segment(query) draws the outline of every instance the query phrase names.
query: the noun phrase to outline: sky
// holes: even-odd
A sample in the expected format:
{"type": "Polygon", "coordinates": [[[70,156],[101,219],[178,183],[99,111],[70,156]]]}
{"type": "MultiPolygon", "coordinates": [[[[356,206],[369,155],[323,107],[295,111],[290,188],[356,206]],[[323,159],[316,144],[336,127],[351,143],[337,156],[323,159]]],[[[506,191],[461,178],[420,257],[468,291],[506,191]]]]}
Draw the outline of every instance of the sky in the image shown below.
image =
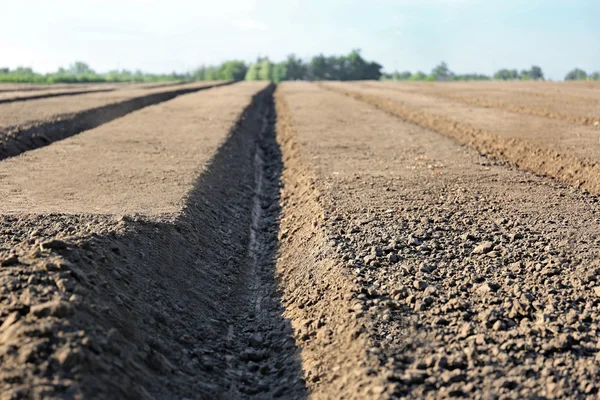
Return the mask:
{"type": "Polygon", "coordinates": [[[52,72],[75,61],[83,61],[99,72],[115,69],[139,69],[149,72],[186,72],[204,64],[216,64],[231,58],[252,62],[258,56],[266,56],[278,62],[292,52],[305,60],[317,54],[345,54],[355,48],[360,49],[364,58],[379,62],[387,72],[398,70],[430,72],[433,67],[444,60],[455,73],[476,72],[490,74],[501,68],[525,69],[533,65],[541,65],[546,76],[554,80],[562,79],[569,70],[578,67],[590,72],[600,70],[600,0],[345,0],[18,0],[0,0],[3,15],[0,19],[0,67],[29,66],[40,72],[52,72]]]}

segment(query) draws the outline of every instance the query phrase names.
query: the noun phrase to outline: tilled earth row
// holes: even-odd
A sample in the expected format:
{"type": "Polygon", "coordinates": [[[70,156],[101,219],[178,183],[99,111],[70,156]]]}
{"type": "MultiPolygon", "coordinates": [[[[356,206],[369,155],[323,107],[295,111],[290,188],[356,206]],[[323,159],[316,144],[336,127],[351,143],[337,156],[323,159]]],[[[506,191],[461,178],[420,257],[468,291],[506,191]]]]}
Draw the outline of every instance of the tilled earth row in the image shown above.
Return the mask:
{"type": "Polygon", "coordinates": [[[304,397],[305,387],[290,324],[283,318],[274,280],[279,205],[278,180],[281,162],[273,131],[272,87],[262,83],[233,85],[187,96],[132,114],[103,127],[3,162],[4,176],[12,190],[26,189],[28,179],[18,180],[19,174],[34,173],[30,178],[41,184],[46,176],[53,176],[43,190],[31,195],[33,201],[18,208],[18,201],[2,210],[0,254],[0,380],[2,399],[35,398],[183,398],[304,397]],[[76,179],[80,171],[100,173],[110,165],[124,175],[111,175],[114,180],[76,179]],[[67,185],[77,190],[74,199],[65,191],[51,189],[67,185]],[[101,202],[86,201],[87,193],[105,197],[101,202]],[[68,203],[67,213],[47,212],[68,203]],[[165,178],[164,173],[177,175],[175,182],[165,178]],[[46,160],[36,172],[34,167],[39,160],[46,160]]]}
{"type": "Polygon", "coordinates": [[[148,106],[170,100],[178,96],[213,87],[229,84],[229,82],[205,82],[191,84],[153,87],[146,89],[141,88],[117,90],[104,89],[99,93],[92,93],[62,96],[24,102],[13,102],[5,104],[0,104],[0,160],[9,157],[34,149],[96,127],[132,112],[148,106]]]}
{"type": "Polygon", "coordinates": [[[325,83],[323,87],[339,92],[376,106],[381,109],[406,121],[448,136],[498,160],[507,161],[528,171],[557,179],[570,185],[584,189],[596,194],[600,194],[600,166],[597,162],[598,156],[598,134],[600,126],[582,126],[569,121],[558,121],[540,116],[535,116],[499,109],[470,105],[417,93],[410,93],[383,87],[379,88],[366,87],[355,83],[325,83]]]}
{"type": "Polygon", "coordinates": [[[354,94],[355,86],[284,83],[277,89],[264,83],[238,83],[187,95],[134,112],[97,128],[0,162],[0,398],[156,398],[282,398],[349,399],[469,397],[478,398],[582,398],[598,395],[598,325],[600,321],[599,209],[597,198],[549,179],[537,177],[492,160],[429,129],[442,130],[446,119],[434,119],[433,107],[402,114],[394,101],[354,94]],[[416,125],[405,122],[415,115],[422,119],[416,125]]]}
{"type": "Polygon", "coordinates": [[[564,91],[554,92],[546,90],[545,94],[538,92],[531,92],[498,82],[495,86],[481,86],[476,84],[466,85],[449,84],[445,85],[423,85],[417,86],[383,82],[366,82],[361,85],[376,88],[384,88],[419,94],[425,94],[462,103],[489,108],[501,109],[522,114],[540,116],[558,120],[564,120],[584,125],[600,126],[600,99],[589,97],[580,97],[576,95],[568,95],[570,86],[566,86],[564,91]]]}
{"type": "MultiPolygon", "coordinates": [[[[323,206],[325,232],[343,266],[342,275],[353,277],[352,306],[347,309],[365,329],[366,355],[379,361],[367,374],[372,397],[418,397],[465,396],[478,398],[585,397],[597,394],[598,354],[597,334],[600,317],[598,246],[599,210],[597,199],[550,181],[497,164],[437,134],[406,123],[364,103],[311,85],[284,83],[280,91],[290,111],[299,146],[311,162],[320,190],[319,201],[323,206]]],[[[328,370],[329,378],[341,382],[344,378],[328,370]]],[[[318,338],[323,328],[316,326],[314,336],[318,338]]]]}
{"type": "Polygon", "coordinates": [[[0,104],[13,102],[28,101],[53,97],[69,96],[81,94],[115,91],[117,88],[105,85],[103,86],[93,86],[82,88],[73,88],[57,89],[23,92],[16,92],[0,93],[0,104]]]}

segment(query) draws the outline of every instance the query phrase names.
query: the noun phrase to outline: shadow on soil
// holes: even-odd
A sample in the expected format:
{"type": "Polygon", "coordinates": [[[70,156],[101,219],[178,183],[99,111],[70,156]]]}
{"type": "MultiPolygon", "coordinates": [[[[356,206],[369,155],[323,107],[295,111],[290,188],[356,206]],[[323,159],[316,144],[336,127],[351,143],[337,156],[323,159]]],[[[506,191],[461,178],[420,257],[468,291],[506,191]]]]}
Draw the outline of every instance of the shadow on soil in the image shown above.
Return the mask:
{"type": "MultiPolygon", "coordinates": [[[[102,261],[100,266],[94,262],[78,263],[91,278],[87,285],[90,293],[74,320],[74,328],[86,331],[95,341],[111,336],[110,350],[89,352],[85,366],[78,371],[84,392],[91,397],[156,398],[307,398],[300,357],[300,350],[296,345],[291,322],[283,317],[284,308],[278,295],[275,277],[280,211],[279,182],[282,166],[281,152],[275,140],[273,94],[272,85],[254,97],[228,138],[197,181],[185,204],[183,213],[175,220],[156,222],[134,217],[120,221],[122,234],[108,234],[92,239],[93,259],[102,261]],[[91,303],[102,304],[102,308],[90,307],[91,303]]],[[[84,253],[90,258],[89,249],[77,249],[84,253]]]]}

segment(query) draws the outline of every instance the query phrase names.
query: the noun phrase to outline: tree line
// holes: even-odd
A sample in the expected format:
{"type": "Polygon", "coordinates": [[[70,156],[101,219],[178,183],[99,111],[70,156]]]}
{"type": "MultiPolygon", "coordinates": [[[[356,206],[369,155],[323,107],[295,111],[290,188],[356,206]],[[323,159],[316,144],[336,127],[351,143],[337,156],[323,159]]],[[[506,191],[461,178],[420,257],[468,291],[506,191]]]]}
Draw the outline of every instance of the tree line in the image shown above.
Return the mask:
{"type": "Polygon", "coordinates": [[[23,83],[49,84],[58,83],[93,83],[116,82],[154,82],[181,81],[190,80],[190,74],[179,74],[174,72],[170,74],[151,74],[140,71],[114,70],[104,73],[98,73],[92,69],[89,65],[83,62],[75,62],[67,68],[59,68],[55,73],[40,74],[27,67],[19,67],[14,69],[4,68],[0,68],[0,82],[23,83]]]}
{"type": "Polygon", "coordinates": [[[594,72],[589,74],[584,71],[584,70],[577,68],[576,68],[571,71],[565,76],[565,81],[576,80],[600,80],[600,71],[594,72]]]}
{"type": "MultiPolygon", "coordinates": [[[[333,55],[327,56],[320,54],[306,61],[292,54],[280,62],[274,62],[266,57],[260,57],[252,63],[236,60],[227,61],[219,65],[203,66],[187,73],[151,74],[140,71],[115,70],[104,73],[97,73],[88,64],[81,62],[75,62],[67,68],[60,68],[55,73],[39,74],[28,68],[20,67],[13,70],[6,68],[0,68],[0,82],[45,83],[126,82],[198,81],[223,80],[267,80],[277,83],[282,81],[297,80],[317,81],[324,80],[337,80],[341,81],[358,80],[428,81],[464,81],[487,80],[545,80],[542,68],[534,65],[529,69],[501,69],[491,76],[477,73],[459,74],[452,72],[446,63],[442,62],[427,73],[421,71],[413,72],[408,71],[387,73],[382,72],[382,66],[374,61],[365,60],[357,48],[348,54],[339,56],[333,55]]],[[[588,73],[576,67],[565,76],[565,80],[600,80],[600,72],[588,73]]]]}
{"type": "Polygon", "coordinates": [[[487,80],[544,80],[544,75],[542,69],[538,66],[533,66],[529,69],[519,71],[515,69],[502,69],[498,71],[492,76],[477,73],[457,74],[451,71],[445,62],[440,62],[429,74],[419,71],[415,73],[411,73],[410,71],[396,72],[389,74],[384,74],[382,79],[400,81],[464,81],[487,80]]]}
{"type": "Polygon", "coordinates": [[[260,80],[269,80],[277,83],[282,81],[297,80],[307,80],[311,81],[322,80],[338,80],[342,81],[355,80],[378,80],[382,75],[382,66],[375,62],[365,60],[361,55],[359,50],[353,50],[348,55],[336,56],[326,56],[322,54],[315,56],[306,62],[292,54],[283,61],[275,63],[266,57],[259,57],[255,62],[248,65],[241,61],[229,61],[215,67],[202,67],[194,72],[194,78],[200,80],[222,79],[247,80],[253,81],[260,80]]]}

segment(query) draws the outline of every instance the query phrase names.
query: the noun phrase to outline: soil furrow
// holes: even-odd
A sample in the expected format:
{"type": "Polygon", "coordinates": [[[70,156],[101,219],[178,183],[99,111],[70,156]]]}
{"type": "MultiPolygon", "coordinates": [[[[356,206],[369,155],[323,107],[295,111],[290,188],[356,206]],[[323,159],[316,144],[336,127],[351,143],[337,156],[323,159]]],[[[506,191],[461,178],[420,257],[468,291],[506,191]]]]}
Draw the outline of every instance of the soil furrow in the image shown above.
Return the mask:
{"type": "Polygon", "coordinates": [[[82,94],[97,93],[108,92],[116,90],[115,88],[109,88],[105,89],[92,89],[76,91],[54,92],[50,92],[34,95],[21,96],[17,97],[0,98],[0,104],[5,103],[17,102],[24,101],[28,101],[53,97],[70,96],[78,95],[82,94]]]}
{"type": "Polygon", "coordinates": [[[234,82],[223,82],[212,85],[155,92],[97,107],[83,110],[68,114],[62,114],[56,115],[48,120],[32,121],[13,126],[0,127],[0,160],[18,155],[24,152],[38,148],[94,128],[140,109],[167,101],[182,95],[216,87],[232,84],[234,82]]]}
{"type": "MultiPolygon", "coordinates": [[[[450,100],[481,107],[500,109],[516,113],[538,116],[554,119],[572,122],[577,124],[593,126],[599,126],[600,122],[600,114],[585,116],[567,114],[552,110],[521,105],[494,100],[483,97],[475,97],[472,95],[463,95],[450,92],[412,90],[390,85],[376,85],[365,83],[371,87],[403,91],[409,93],[422,94],[450,100]]],[[[588,102],[595,102],[591,98],[588,102]]]]}
{"type": "MultiPolygon", "coordinates": [[[[563,146],[559,144],[549,148],[540,142],[545,139],[536,137],[528,140],[518,136],[527,137],[530,132],[522,129],[511,131],[512,137],[501,135],[488,129],[483,129],[473,124],[449,117],[443,111],[437,112],[414,107],[408,103],[395,100],[383,96],[358,91],[348,87],[326,84],[321,87],[343,94],[370,104],[403,120],[451,137],[460,143],[472,147],[481,153],[492,157],[498,160],[507,161],[527,171],[541,175],[548,176],[570,185],[587,190],[594,194],[600,194],[600,166],[596,162],[583,157],[578,157],[574,152],[572,147],[563,146]]],[[[594,148],[584,148],[578,145],[577,150],[594,152],[594,148]]],[[[539,134],[542,135],[548,132],[538,128],[539,134]]]]}
{"type": "MultiPolygon", "coordinates": [[[[46,214],[13,213],[1,216],[0,275],[0,381],[3,398],[174,398],[305,397],[302,372],[289,321],[283,319],[273,274],[279,206],[277,196],[280,162],[272,128],[265,128],[265,121],[272,121],[272,86],[258,92],[231,129],[219,122],[210,122],[217,128],[231,131],[188,192],[178,214],[158,216],[151,212],[146,216],[127,214],[121,217],[104,214],[46,214]],[[252,288],[248,285],[258,273],[258,284],[252,288]]],[[[213,103],[222,92],[222,115],[211,115],[209,120],[230,119],[228,108],[235,107],[255,86],[244,85],[212,94],[213,103]],[[238,92],[232,106],[227,99],[238,92]]],[[[203,135],[210,135],[211,126],[191,114],[188,118],[203,135]]],[[[184,129],[173,125],[173,135],[184,129]]],[[[48,158],[54,153],[40,149],[48,158]]]]}
{"type": "Polygon", "coordinates": [[[0,93],[11,92],[24,92],[45,90],[54,89],[81,88],[87,88],[94,85],[92,84],[34,84],[2,83],[0,86],[0,93]]]}
{"type": "Polygon", "coordinates": [[[370,321],[357,313],[361,289],[345,267],[344,262],[332,244],[325,221],[325,212],[323,206],[323,188],[310,160],[312,155],[306,152],[299,140],[296,129],[298,123],[289,104],[286,92],[278,89],[276,96],[277,124],[277,138],[283,154],[283,166],[281,185],[282,212],[279,235],[279,256],[277,262],[277,277],[285,311],[285,317],[291,320],[297,342],[302,351],[302,364],[310,397],[316,399],[346,399],[381,398],[385,389],[385,380],[375,372],[380,369],[377,357],[369,352],[373,344],[366,333],[370,321]]]}
{"type": "Polygon", "coordinates": [[[460,396],[474,398],[584,398],[597,395],[597,337],[600,318],[600,270],[598,265],[600,210],[597,199],[549,180],[499,165],[443,136],[399,120],[366,103],[309,85],[284,83],[282,91],[292,113],[298,144],[312,165],[321,189],[318,201],[323,207],[326,241],[332,243],[345,272],[354,276],[353,284],[360,288],[357,305],[352,310],[360,320],[370,320],[365,331],[379,365],[371,371],[374,377],[387,380],[377,391],[389,398],[434,398],[460,396]]]}

